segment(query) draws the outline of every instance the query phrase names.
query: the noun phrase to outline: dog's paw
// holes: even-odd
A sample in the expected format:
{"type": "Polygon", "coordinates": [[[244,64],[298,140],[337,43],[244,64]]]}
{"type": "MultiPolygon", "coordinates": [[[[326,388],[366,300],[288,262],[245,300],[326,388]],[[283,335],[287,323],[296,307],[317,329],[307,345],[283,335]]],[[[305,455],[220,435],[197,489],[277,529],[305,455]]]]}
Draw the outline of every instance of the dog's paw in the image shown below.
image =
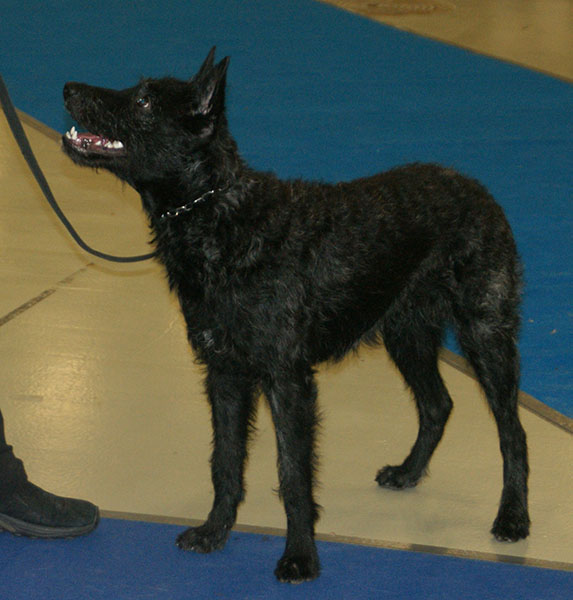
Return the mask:
{"type": "Polygon", "coordinates": [[[182,533],[177,537],[176,544],[180,549],[187,551],[193,551],[199,553],[209,553],[223,548],[226,542],[228,535],[227,529],[217,530],[207,526],[203,525],[195,528],[189,528],[182,533]]]}
{"type": "Polygon", "coordinates": [[[279,561],[275,570],[275,575],[280,582],[295,584],[302,583],[306,581],[310,581],[318,577],[320,572],[320,565],[317,555],[303,555],[289,556],[285,555],[279,561]]]}
{"type": "Polygon", "coordinates": [[[414,475],[400,466],[386,466],[377,473],[376,480],[379,486],[394,489],[402,489],[416,486],[420,478],[420,475],[414,475]]]}
{"type": "Polygon", "coordinates": [[[522,509],[508,509],[500,512],[494,522],[491,532],[498,542],[515,542],[526,538],[529,534],[530,521],[526,510],[522,509]]]}

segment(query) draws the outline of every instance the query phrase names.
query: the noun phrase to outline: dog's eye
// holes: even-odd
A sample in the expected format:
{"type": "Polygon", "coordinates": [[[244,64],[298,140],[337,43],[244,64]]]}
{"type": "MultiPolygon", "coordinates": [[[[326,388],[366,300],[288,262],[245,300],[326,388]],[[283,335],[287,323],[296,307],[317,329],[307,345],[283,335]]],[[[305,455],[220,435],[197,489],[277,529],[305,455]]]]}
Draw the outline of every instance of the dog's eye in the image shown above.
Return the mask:
{"type": "Polygon", "coordinates": [[[142,96],[137,98],[136,102],[137,106],[143,109],[149,109],[151,105],[150,97],[146,96],[142,96]]]}

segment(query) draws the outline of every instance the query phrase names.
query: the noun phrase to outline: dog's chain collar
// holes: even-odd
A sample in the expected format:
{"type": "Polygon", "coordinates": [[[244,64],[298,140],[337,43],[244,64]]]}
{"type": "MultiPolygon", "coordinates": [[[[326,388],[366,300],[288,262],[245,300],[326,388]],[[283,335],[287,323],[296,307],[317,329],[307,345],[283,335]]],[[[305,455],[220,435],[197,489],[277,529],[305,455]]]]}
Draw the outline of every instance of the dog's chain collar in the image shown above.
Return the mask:
{"type": "Polygon", "coordinates": [[[162,220],[175,218],[183,214],[190,212],[196,205],[201,203],[205,201],[213,195],[217,193],[222,192],[228,188],[216,188],[218,189],[213,189],[206,192],[200,196],[185,204],[176,208],[168,210],[161,214],[160,219],[162,220]]]}

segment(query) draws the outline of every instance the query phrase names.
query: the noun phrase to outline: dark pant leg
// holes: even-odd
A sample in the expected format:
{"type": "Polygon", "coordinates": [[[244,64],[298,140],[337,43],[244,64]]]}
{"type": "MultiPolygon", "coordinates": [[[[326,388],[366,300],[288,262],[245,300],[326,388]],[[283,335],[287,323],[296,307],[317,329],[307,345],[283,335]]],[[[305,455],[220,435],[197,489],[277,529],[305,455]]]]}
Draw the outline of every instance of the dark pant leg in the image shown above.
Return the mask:
{"type": "Polygon", "coordinates": [[[14,456],[11,446],[7,444],[5,437],[3,418],[0,410],[0,497],[7,492],[12,490],[27,479],[22,462],[14,456]]]}

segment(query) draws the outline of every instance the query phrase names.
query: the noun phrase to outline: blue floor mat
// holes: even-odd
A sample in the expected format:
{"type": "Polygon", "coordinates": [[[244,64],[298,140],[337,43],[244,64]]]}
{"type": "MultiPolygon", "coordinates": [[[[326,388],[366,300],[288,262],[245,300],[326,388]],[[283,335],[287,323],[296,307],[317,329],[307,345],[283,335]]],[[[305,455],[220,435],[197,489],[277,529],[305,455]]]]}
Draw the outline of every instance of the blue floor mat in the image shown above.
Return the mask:
{"type": "Polygon", "coordinates": [[[173,542],[181,526],[103,519],[98,529],[89,536],[72,540],[34,540],[14,537],[6,533],[0,535],[0,574],[2,598],[6,600],[97,600],[250,599],[269,599],[312,598],[316,600],[368,599],[433,600],[510,600],[564,600],[571,597],[573,574],[567,572],[417,553],[324,542],[318,543],[323,575],[315,581],[298,586],[277,583],[273,574],[275,563],[282,554],[284,539],[280,537],[238,533],[233,533],[224,550],[208,555],[199,555],[178,550],[173,542]]]}
{"type": "Polygon", "coordinates": [[[573,87],[566,82],[456,48],[407,34],[311,0],[176,0],[167,4],[156,0],[62,0],[54,4],[28,0],[4,0],[0,41],[3,51],[0,67],[16,106],[60,132],[72,125],[62,107],[61,92],[65,80],[78,80],[110,87],[126,87],[143,75],[190,77],[212,45],[217,44],[220,56],[231,54],[229,106],[230,124],[245,158],[256,168],[273,170],[283,177],[299,176],[334,181],[365,175],[405,162],[431,161],[453,166],[483,181],[502,204],[513,227],[525,265],[524,322],[521,343],[523,362],[522,389],[569,417],[573,417],[573,201],[573,87]]]}

